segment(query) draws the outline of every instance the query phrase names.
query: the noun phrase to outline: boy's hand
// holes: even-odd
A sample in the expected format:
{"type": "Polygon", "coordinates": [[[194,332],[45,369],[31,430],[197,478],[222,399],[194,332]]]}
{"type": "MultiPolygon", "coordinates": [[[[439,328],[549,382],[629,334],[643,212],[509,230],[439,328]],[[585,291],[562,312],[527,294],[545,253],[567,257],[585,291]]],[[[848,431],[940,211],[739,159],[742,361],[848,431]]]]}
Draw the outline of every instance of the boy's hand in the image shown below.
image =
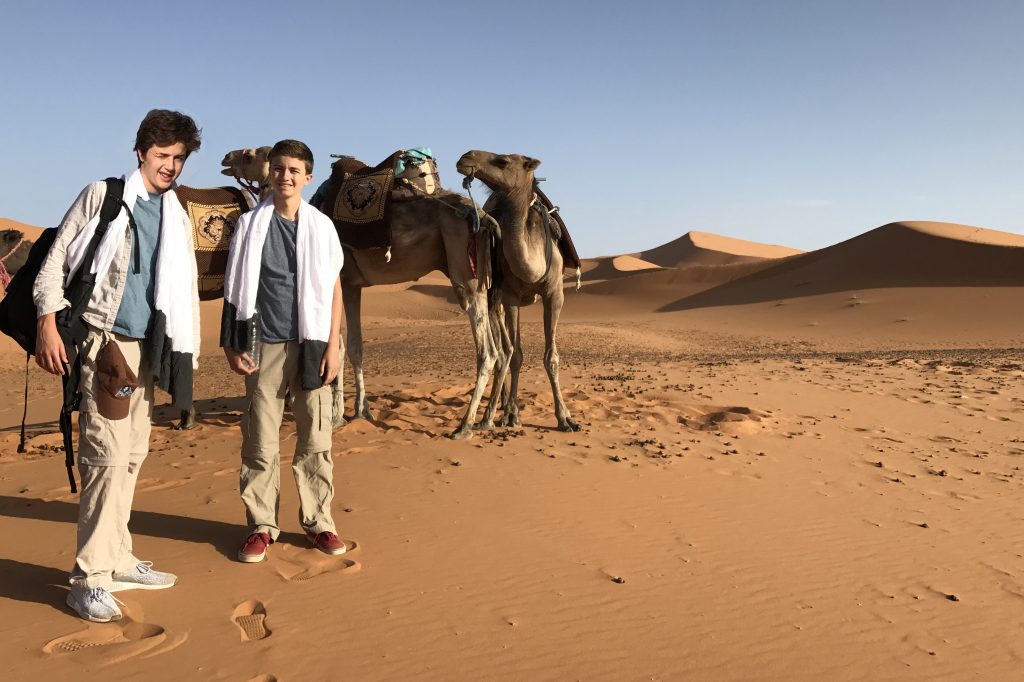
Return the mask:
{"type": "Polygon", "coordinates": [[[323,380],[322,385],[326,385],[332,383],[338,375],[340,368],[340,350],[337,342],[333,343],[329,342],[323,356],[320,365],[320,374],[323,380]]]}
{"type": "Polygon", "coordinates": [[[40,316],[37,322],[37,340],[35,354],[37,364],[49,373],[57,375],[64,375],[68,361],[65,346],[56,328],[55,313],[40,316]]]}
{"type": "Polygon", "coordinates": [[[243,352],[239,352],[229,347],[224,347],[224,352],[231,370],[238,374],[247,376],[253,374],[258,368],[248,354],[243,352]]]}

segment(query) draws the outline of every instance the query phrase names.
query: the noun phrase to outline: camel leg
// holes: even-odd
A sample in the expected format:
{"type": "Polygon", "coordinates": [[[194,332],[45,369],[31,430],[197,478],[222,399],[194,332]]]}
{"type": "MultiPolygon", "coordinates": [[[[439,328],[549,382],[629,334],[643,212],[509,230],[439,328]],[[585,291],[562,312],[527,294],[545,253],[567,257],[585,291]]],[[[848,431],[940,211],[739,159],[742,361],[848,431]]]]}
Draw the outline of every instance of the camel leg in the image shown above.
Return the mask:
{"type": "Polygon", "coordinates": [[[519,321],[519,307],[505,303],[505,324],[510,340],[511,351],[510,366],[510,381],[503,408],[503,416],[500,422],[505,426],[511,427],[520,426],[519,412],[517,400],[517,395],[520,372],[523,364],[523,355],[519,321]]]}
{"type": "Polygon", "coordinates": [[[345,356],[345,343],[343,338],[339,334],[339,349],[340,353],[339,370],[339,375],[332,387],[332,428],[337,429],[343,427],[347,423],[344,417],[344,388],[343,371],[345,356]]]}
{"type": "Polygon", "coordinates": [[[511,340],[504,322],[504,313],[500,301],[493,306],[489,307],[489,313],[492,342],[498,353],[491,392],[485,414],[478,428],[490,430],[494,428],[495,424],[494,418],[498,405],[502,400],[505,379],[507,374],[512,353],[512,347],[511,340]]]}
{"type": "Polygon", "coordinates": [[[197,426],[195,406],[193,404],[188,411],[181,411],[179,424],[173,427],[176,430],[191,430],[197,426]]]}
{"type": "Polygon", "coordinates": [[[471,280],[466,284],[456,286],[464,291],[467,304],[467,314],[470,319],[476,352],[477,368],[476,381],[467,411],[459,427],[449,436],[454,439],[466,439],[472,437],[472,427],[496,357],[496,352],[491,337],[487,309],[486,292],[477,291],[475,281],[471,280]]]}
{"type": "Polygon", "coordinates": [[[544,363],[552,389],[556,417],[559,431],[580,431],[580,425],[572,420],[561,394],[559,382],[559,357],[555,338],[557,323],[564,297],[560,283],[551,296],[543,298],[544,312],[545,340],[545,348],[544,363]]]}
{"type": "Polygon", "coordinates": [[[362,359],[363,343],[361,333],[361,300],[362,288],[343,285],[343,299],[347,330],[347,343],[350,362],[352,366],[354,375],[355,398],[353,419],[360,418],[371,419],[367,404],[362,365],[362,359]]]}

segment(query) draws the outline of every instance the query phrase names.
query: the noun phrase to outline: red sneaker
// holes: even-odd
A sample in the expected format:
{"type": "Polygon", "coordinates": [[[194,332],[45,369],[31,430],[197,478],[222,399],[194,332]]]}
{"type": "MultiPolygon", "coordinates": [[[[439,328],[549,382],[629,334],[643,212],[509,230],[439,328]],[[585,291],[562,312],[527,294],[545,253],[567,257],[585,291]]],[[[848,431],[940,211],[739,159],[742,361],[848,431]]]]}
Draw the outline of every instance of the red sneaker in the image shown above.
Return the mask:
{"type": "Polygon", "coordinates": [[[346,544],[333,533],[328,531],[324,531],[316,534],[307,533],[307,536],[316,548],[322,552],[331,555],[339,555],[345,553],[347,550],[346,544]]]}
{"type": "Polygon", "coordinates": [[[238,560],[247,563],[253,563],[263,561],[266,556],[268,547],[271,542],[270,536],[266,533],[259,532],[251,534],[247,539],[238,553],[238,560]]]}

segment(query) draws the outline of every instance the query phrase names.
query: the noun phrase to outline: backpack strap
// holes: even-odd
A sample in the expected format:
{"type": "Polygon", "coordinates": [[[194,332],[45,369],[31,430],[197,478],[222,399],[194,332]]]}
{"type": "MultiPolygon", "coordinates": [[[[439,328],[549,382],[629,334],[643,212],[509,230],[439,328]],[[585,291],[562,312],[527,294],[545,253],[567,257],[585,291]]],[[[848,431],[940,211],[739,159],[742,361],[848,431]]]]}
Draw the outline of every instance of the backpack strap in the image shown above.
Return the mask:
{"type": "Polygon", "coordinates": [[[116,218],[121,208],[124,204],[123,199],[124,182],[121,178],[109,177],[104,180],[106,187],[106,193],[99,212],[100,222],[97,231],[101,229],[105,232],[107,225],[116,218]]]}
{"type": "Polygon", "coordinates": [[[124,181],[119,178],[110,177],[105,179],[107,190],[100,212],[100,221],[97,227],[97,234],[105,233],[107,227],[117,216],[122,208],[127,214],[129,224],[133,234],[133,264],[135,273],[141,272],[141,257],[138,234],[138,228],[131,211],[123,199],[124,181]]]}
{"type": "MultiPolygon", "coordinates": [[[[88,246],[81,266],[65,291],[73,306],[66,310],[65,325],[69,329],[64,343],[72,342],[77,346],[84,338],[84,324],[79,321],[95,285],[95,279],[90,270],[98,247],[110,224],[124,208],[134,237],[135,263],[136,273],[140,268],[140,257],[138,244],[137,227],[131,212],[123,200],[124,181],[119,178],[109,177],[104,180],[107,189],[99,213],[99,220],[94,234],[88,246]],[[73,325],[82,329],[70,330],[73,325]]],[[[80,400],[79,384],[81,371],[81,354],[77,354],[76,359],[62,378],[63,390],[63,401],[59,418],[60,431],[63,435],[66,468],[72,494],[78,491],[73,473],[74,461],[74,450],[72,438],[73,426],[72,414],[78,407],[80,400]]]]}
{"type": "Polygon", "coordinates": [[[31,354],[26,353],[25,380],[23,411],[23,415],[21,423],[19,442],[16,451],[20,454],[26,452],[26,431],[27,409],[29,382],[29,367],[31,354]]]}

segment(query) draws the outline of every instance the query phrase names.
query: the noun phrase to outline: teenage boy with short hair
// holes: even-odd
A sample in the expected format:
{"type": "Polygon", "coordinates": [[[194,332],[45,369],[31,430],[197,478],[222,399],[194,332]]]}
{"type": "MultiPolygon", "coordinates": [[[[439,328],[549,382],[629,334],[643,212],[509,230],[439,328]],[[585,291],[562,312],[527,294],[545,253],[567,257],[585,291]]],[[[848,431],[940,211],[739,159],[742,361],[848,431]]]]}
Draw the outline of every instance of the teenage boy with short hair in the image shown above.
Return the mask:
{"type": "Polygon", "coordinates": [[[134,556],[128,525],[138,471],[148,453],[154,384],[170,392],[180,410],[191,406],[192,374],[199,351],[199,309],[192,227],[171,190],[189,155],[200,147],[201,132],[191,117],[171,110],[151,110],[139,126],[135,146],[137,170],[124,181],[123,206],[100,241],[92,263],[83,262],[86,248],[95,232],[107,190],[105,181],[94,182],[84,189],[64,217],[34,285],[33,297],[38,312],[36,362],[51,374],[63,375],[80,366],[79,443],[78,467],[81,479],[76,558],[67,602],[85,621],[104,622],[119,620],[123,616],[111,592],[129,589],[160,589],[175,585],[175,575],[158,571],[134,556]],[[56,314],[70,305],[64,297],[64,283],[79,267],[92,268],[96,283],[82,317],[89,331],[79,347],[66,349],[56,327],[56,314]]]}
{"type": "Polygon", "coordinates": [[[299,521],[314,547],[330,555],[343,554],[347,546],[337,537],[330,506],[333,498],[332,423],[331,386],[340,369],[341,271],[343,254],[333,221],[302,199],[301,190],[312,181],[313,157],[308,147],[295,139],[276,143],[269,154],[272,194],[240,218],[230,244],[220,341],[231,369],[245,377],[247,409],[243,411],[240,492],[246,510],[248,530],[237,559],[247,564],[262,561],[279,534],[278,515],[280,496],[280,432],[286,397],[290,392],[298,433],[292,466],[300,501],[299,521]]]}

